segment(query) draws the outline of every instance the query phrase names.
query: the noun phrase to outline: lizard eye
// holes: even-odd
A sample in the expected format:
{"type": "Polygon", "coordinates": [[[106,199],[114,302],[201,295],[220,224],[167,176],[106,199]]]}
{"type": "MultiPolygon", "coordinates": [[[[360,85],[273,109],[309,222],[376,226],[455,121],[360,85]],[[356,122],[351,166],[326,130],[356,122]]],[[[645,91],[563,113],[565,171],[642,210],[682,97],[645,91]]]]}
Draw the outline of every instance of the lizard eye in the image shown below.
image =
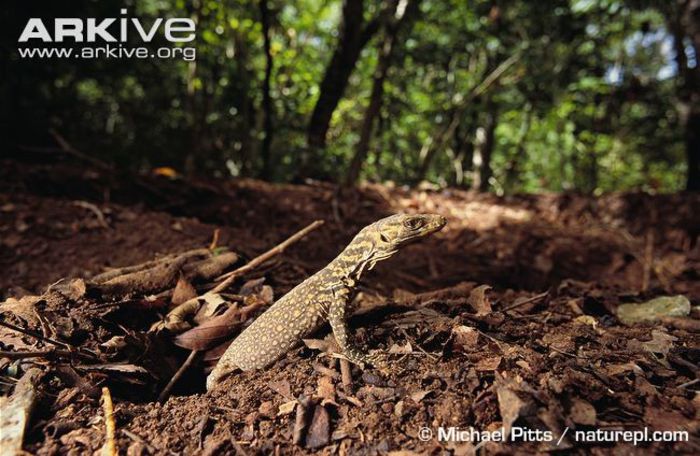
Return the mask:
{"type": "Polygon", "coordinates": [[[390,242],[388,237],[384,233],[380,233],[380,238],[383,242],[388,243],[390,242]]]}
{"type": "Polygon", "coordinates": [[[412,230],[416,230],[420,228],[424,225],[424,221],[422,219],[418,218],[412,218],[405,221],[404,220],[404,225],[407,229],[412,230]]]}

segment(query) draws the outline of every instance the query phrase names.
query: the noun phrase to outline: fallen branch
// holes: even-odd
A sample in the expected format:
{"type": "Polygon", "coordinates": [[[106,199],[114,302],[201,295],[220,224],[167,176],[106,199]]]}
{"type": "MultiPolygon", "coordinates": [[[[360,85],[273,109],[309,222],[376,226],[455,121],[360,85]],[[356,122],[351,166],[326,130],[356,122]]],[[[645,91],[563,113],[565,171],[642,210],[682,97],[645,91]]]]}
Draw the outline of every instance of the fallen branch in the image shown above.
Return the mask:
{"type": "Polygon", "coordinates": [[[91,282],[99,284],[104,283],[120,276],[153,268],[154,267],[165,262],[171,261],[179,257],[184,256],[188,258],[199,256],[204,256],[210,254],[209,250],[205,248],[198,248],[179,253],[166,255],[160,258],[137,264],[118,268],[110,269],[92,278],[91,282]]]}
{"type": "Polygon", "coordinates": [[[110,170],[113,168],[106,163],[98,159],[84,153],[74,147],[61,135],[55,130],[52,127],[49,132],[59,146],[62,151],[68,154],[90,163],[95,166],[103,170],[110,170]]]}
{"type": "Polygon", "coordinates": [[[173,287],[181,274],[189,282],[206,282],[212,280],[237,262],[240,258],[235,252],[225,251],[215,255],[207,248],[199,248],[184,252],[169,255],[143,263],[109,270],[96,276],[87,283],[88,288],[98,292],[103,295],[114,296],[137,293],[142,294],[156,293],[173,287]]]}
{"type": "Polygon", "coordinates": [[[544,292],[536,295],[519,302],[517,302],[501,310],[501,312],[506,312],[522,306],[539,300],[545,297],[549,294],[549,290],[544,292]]]}
{"type": "Polygon", "coordinates": [[[74,353],[69,350],[59,350],[52,349],[48,350],[26,351],[0,351],[0,358],[18,359],[22,359],[39,357],[62,356],[70,357],[74,353]]]}
{"type": "Polygon", "coordinates": [[[23,454],[22,447],[25,431],[30,420],[32,413],[39,398],[39,392],[36,387],[42,372],[36,368],[32,368],[25,373],[16,384],[14,391],[9,398],[2,397],[4,400],[0,404],[0,454],[7,455],[23,454]]]}
{"type": "Polygon", "coordinates": [[[171,379],[158,397],[158,401],[162,403],[165,402],[170,395],[172,389],[182,376],[189,368],[194,362],[200,352],[196,350],[192,350],[188,357],[171,379]]]}
{"type": "Polygon", "coordinates": [[[224,280],[211,290],[210,293],[218,293],[224,290],[233,283],[235,279],[245,274],[275,256],[281,254],[284,250],[304,237],[311,232],[323,225],[324,221],[317,220],[296,233],[280,244],[255,258],[245,265],[235,270],[221,276],[216,280],[224,280]]]}
{"type": "Polygon", "coordinates": [[[7,328],[21,333],[50,344],[62,347],[77,355],[92,361],[99,360],[101,359],[95,354],[65,342],[59,341],[45,336],[35,331],[17,326],[6,322],[0,321],[0,326],[3,326],[7,328]]]}
{"type": "Polygon", "coordinates": [[[193,256],[197,256],[198,253],[187,252],[171,260],[159,262],[151,268],[121,275],[101,283],[92,283],[88,284],[91,289],[99,291],[101,295],[120,296],[133,293],[140,294],[144,294],[156,292],[174,286],[180,273],[184,266],[193,256]]]}
{"type": "Polygon", "coordinates": [[[342,383],[346,392],[349,394],[353,394],[353,384],[350,363],[344,359],[340,359],[340,366],[342,383]]]}
{"type": "Polygon", "coordinates": [[[95,205],[91,203],[84,201],[73,201],[73,205],[86,209],[94,213],[98,220],[99,225],[104,228],[110,228],[106,220],[102,211],[95,205]]]}

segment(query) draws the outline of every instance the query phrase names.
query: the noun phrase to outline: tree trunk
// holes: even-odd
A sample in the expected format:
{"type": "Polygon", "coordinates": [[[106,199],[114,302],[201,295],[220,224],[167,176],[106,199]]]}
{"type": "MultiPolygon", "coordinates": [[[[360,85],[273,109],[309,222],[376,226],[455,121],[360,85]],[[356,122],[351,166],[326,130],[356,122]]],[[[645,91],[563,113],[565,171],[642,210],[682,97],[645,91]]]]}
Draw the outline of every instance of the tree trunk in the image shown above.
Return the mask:
{"type": "Polygon", "coordinates": [[[686,122],[685,141],[687,162],[688,172],[687,170],[686,191],[699,192],[700,190],[700,111],[696,110],[689,113],[689,117],[686,122]]]}
{"type": "Polygon", "coordinates": [[[474,146],[474,138],[478,120],[478,109],[472,109],[465,122],[460,123],[455,130],[453,141],[454,143],[453,147],[455,152],[453,160],[453,166],[454,172],[450,184],[457,187],[462,187],[466,185],[466,176],[471,173],[473,164],[474,146]]]}
{"type": "Polygon", "coordinates": [[[235,56],[236,63],[238,70],[237,72],[241,93],[235,97],[240,100],[240,117],[241,121],[234,136],[240,143],[240,147],[233,150],[240,150],[238,154],[232,156],[238,160],[238,175],[245,176],[249,176],[253,174],[249,171],[253,168],[253,156],[254,158],[252,135],[256,128],[256,107],[250,95],[251,91],[251,81],[254,79],[248,67],[249,58],[246,40],[242,37],[238,31],[234,31],[233,38],[236,51],[235,56]]]}
{"type": "Polygon", "coordinates": [[[367,107],[360,132],[360,138],[356,146],[354,155],[350,164],[345,181],[345,185],[353,185],[357,180],[368,153],[375,119],[381,110],[384,91],[384,85],[395,47],[396,40],[400,30],[406,26],[410,26],[419,11],[420,0],[406,0],[408,3],[402,11],[398,11],[399,2],[394,0],[391,9],[395,11],[394,17],[387,23],[385,35],[379,51],[379,58],[374,73],[372,90],[368,107],[367,107]]]}
{"type": "Polygon", "coordinates": [[[490,98],[487,104],[487,111],[484,126],[480,128],[477,134],[477,145],[475,148],[473,160],[474,176],[472,188],[481,192],[486,192],[489,188],[489,181],[492,176],[491,159],[495,143],[495,130],[497,125],[498,107],[490,98]]]}
{"type": "MultiPolygon", "coordinates": [[[[688,68],[686,72],[686,89],[689,108],[685,126],[685,141],[688,172],[687,170],[686,190],[696,192],[700,191],[700,68],[697,64],[692,68],[688,68]]],[[[685,33],[690,39],[697,60],[700,50],[700,0],[684,0],[685,8],[683,12],[682,22],[685,33]]]]}
{"type": "MultiPolygon", "coordinates": [[[[185,175],[191,176],[197,173],[202,153],[201,146],[200,112],[198,108],[197,91],[195,84],[198,74],[197,60],[193,60],[187,63],[186,90],[186,108],[189,119],[189,149],[184,159],[183,168],[185,175]]],[[[199,24],[201,12],[201,1],[195,0],[191,3],[190,13],[190,17],[195,24],[199,24]]]]}
{"type": "Polygon", "coordinates": [[[668,26],[674,37],[674,43],[679,82],[678,87],[679,110],[684,131],[684,137],[687,167],[686,184],[686,191],[700,191],[700,69],[697,64],[693,68],[689,68],[685,50],[684,39],[688,37],[697,57],[700,50],[700,24],[698,20],[700,13],[700,0],[677,0],[675,4],[666,11],[668,26]]]}
{"type": "Polygon", "coordinates": [[[521,183],[520,174],[520,167],[524,160],[526,153],[526,140],[531,126],[532,110],[532,106],[528,103],[524,109],[523,120],[520,129],[514,152],[507,162],[503,187],[508,191],[514,189],[521,183]]]}
{"type": "Polygon", "coordinates": [[[262,166],[260,176],[263,179],[269,179],[272,171],[271,154],[271,147],[273,132],[273,109],[270,91],[271,81],[271,77],[273,66],[273,58],[271,53],[270,36],[270,12],[267,0],[260,0],[259,6],[260,8],[262,29],[264,41],[263,45],[266,61],[263,85],[263,101],[262,105],[263,111],[263,123],[264,137],[261,146],[261,150],[262,166]]]}
{"type": "Polygon", "coordinates": [[[368,41],[376,32],[379,26],[378,19],[371,20],[363,27],[364,0],[344,0],[341,30],[337,46],[327,67],[321,84],[319,97],[315,105],[307,130],[307,150],[302,158],[301,170],[306,173],[310,172],[317,159],[318,152],[326,147],[326,137],[332,115],[342,97],[350,76],[355,66],[361,51],[368,41]]]}
{"type": "Polygon", "coordinates": [[[453,106],[447,125],[438,131],[424,143],[421,153],[421,164],[414,177],[413,182],[419,182],[425,177],[434,157],[437,152],[454,134],[457,127],[462,120],[465,112],[472,104],[473,100],[485,94],[493,85],[497,84],[499,79],[504,75],[511,66],[519,60],[521,54],[517,53],[512,55],[507,59],[502,62],[492,72],[487,72],[483,80],[468,93],[457,105],[453,106]]]}

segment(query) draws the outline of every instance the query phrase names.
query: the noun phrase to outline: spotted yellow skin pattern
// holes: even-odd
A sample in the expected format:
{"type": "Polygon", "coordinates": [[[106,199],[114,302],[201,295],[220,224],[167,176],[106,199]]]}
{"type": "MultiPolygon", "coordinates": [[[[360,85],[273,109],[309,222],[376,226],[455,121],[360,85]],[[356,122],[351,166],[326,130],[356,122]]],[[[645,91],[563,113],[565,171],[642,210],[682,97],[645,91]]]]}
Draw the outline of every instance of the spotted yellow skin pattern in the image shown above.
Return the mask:
{"type": "Polygon", "coordinates": [[[429,214],[414,215],[398,214],[380,220],[362,229],[346,248],[332,262],[297,286],[271,306],[232,342],[207,379],[207,389],[211,389],[225,376],[236,369],[249,370],[265,368],[280,358],[302,340],[325,323],[329,322],[339,346],[347,358],[359,364],[372,363],[373,358],[363,353],[351,344],[347,326],[347,318],[351,311],[350,306],[356,285],[365,271],[372,269],[377,262],[391,257],[403,245],[438,231],[447,223],[443,216],[429,214]]]}

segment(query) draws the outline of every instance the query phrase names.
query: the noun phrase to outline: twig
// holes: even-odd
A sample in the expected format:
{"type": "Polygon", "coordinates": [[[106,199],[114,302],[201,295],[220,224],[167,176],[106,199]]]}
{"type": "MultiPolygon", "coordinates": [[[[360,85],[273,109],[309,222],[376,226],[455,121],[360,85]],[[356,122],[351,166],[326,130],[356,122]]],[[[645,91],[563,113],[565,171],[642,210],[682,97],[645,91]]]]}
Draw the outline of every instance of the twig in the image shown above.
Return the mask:
{"type": "Polygon", "coordinates": [[[700,333],[700,320],[683,317],[678,317],[660,316],[659,321],[666,326],[670,326],[677,329],[686,331],[691,332],[700,333]]]}
{"type": "Polygon", "coordinates": [[[236,450],[236,454],[240,455],[241,456],[248,456],[248,454],[242,447],[238,441],[231,435],[230,437],[230,441],[235,450],[236,450]]]}
{"type": "Polygon", "coordinates": [[[643,267],[643,274],[641,287],[641,291],[647,291],[649,285],[653,260],[654,236],[654,231],[648,230],[646,235],[645,244],[643,267]]]}
{"type": "Polygon", "coordinates": [[[101,360],[98,356],[73,345],[47,337],[35,331],[17,326],[0,320],[0,325],[10,329],[35,338],[42,341],[58,346],[62,347],[81,356],[90,360],[101,360]]]}
{"type": "Polygon", "coordinates": [[[119,431],[134,441],[140,443],[146,447],[151,453],[158,453],[157,448],[150,444],[145,439],[138,435],[132,432],[125,429],[122,429],[119,431]]]}
{"type": "MultiPolygon", "coordinates": [[[[341,377],[336,370],[316,363],[315,362],[312,366],[314,370],[320,374],[331,378],[337,381],[341,377]]],[[[331,361],[335,361],[332,358],[331,361]]]]}
{"type": "Polygon", "coordinates": [[[546,291],[544,292],[529,298],[523,301],[515,303],[503,309],[501,312],[506,312],[538,300],[547,296],[549,292],[550,291],[546,291]]]}
{"type": "Polygon", "coordinates": [[[95,205],[91,203],[84,201],[73,201],[73,205],[84,208],[89,210],[95,214],[98,220],[99,225],[104,228],[110,228],[106,220],[102,211],[95,205]]]}
{"type": "Polygon", "coordinates": [[[174,375],[158,397],[158,402],[165,402],[169,396],[172,389],[182,376],[189,368],[193,363],[197,357],[200,352],[197,350],[192,350],[188,357],[182,365],[174,375]]]}
{"type": "Polygon", "coordinates": [[[682,389],[700,382],[700,379],[696,378],[696,379],[689,381],[677,386],[677,388],[682,389]]]}
{"type": "Polygon", "coordinates": [[[212,240],[208,248],[212,251],[217,247],[220,233],[220,229],[216,228],[214,231],[212,240]]]}
{"type": "Polygon", "coordinates": [[[78,150],[74,147],[61,135],[57,131],[52,128],[49,132],[61,149],[63,151],[78,158],[88,162],[104,170],[110,170],[111,166],[100,160],[86,154],[78,150]]]}
{"type": "Polygon", "coordinates": [[[73,352],[66,350],[39,350],[35,351],[0,351],[0,358],[19,359],[31,358],[38,357],[47,357],[52,355],[65,356],[71,356],[73,352]]]}
{"type": "Polygon", "coordinates": [[[589,357],[572,353],[566,352],[557,348],[552,345],[546,347],[556,352],[570,357],[584,359],[589,359],[589,357]]]}
{"type": "Polygon", "coordinates": [[[352,394],[353,390],[353,384],[352,380],[351,367],[349,362],[345,359],[340,359],[340,366],[342,382],[345,390],[348,394],[352,394]]]}
{"type": "Polygon", "coordinates": [[[102,448],[102,456],[116,456],[118,455],[115,442],[115,426],[113,406],[111,395],[109,389],[106,387],[102,387],[102,396],[105,425],[105,442],[102,448]]]}
{"type": "Polygon", "coordinates": [[[314,230],[323,225],[324,221],[320,220],[316,220],[305,228],[299,231],[280,244],[255,258],[243,266],[235,270],[221,276],[217,280],[224,280],[211,290],[210,293],[218,293],[226,289],[235,279],[248,272],[273,257],[284,252],[284,250],[314,230]]]}
{"type": "Polygon", "coordinates": [[[421,352],[432,360],[437,362],[438,358],[438,357],[424,350],[416,340],[410,337],[408,333],[401,327],[398,327],[400,332],[410,341],[413,341],[413,343],[418,349],[421,352]]]}

